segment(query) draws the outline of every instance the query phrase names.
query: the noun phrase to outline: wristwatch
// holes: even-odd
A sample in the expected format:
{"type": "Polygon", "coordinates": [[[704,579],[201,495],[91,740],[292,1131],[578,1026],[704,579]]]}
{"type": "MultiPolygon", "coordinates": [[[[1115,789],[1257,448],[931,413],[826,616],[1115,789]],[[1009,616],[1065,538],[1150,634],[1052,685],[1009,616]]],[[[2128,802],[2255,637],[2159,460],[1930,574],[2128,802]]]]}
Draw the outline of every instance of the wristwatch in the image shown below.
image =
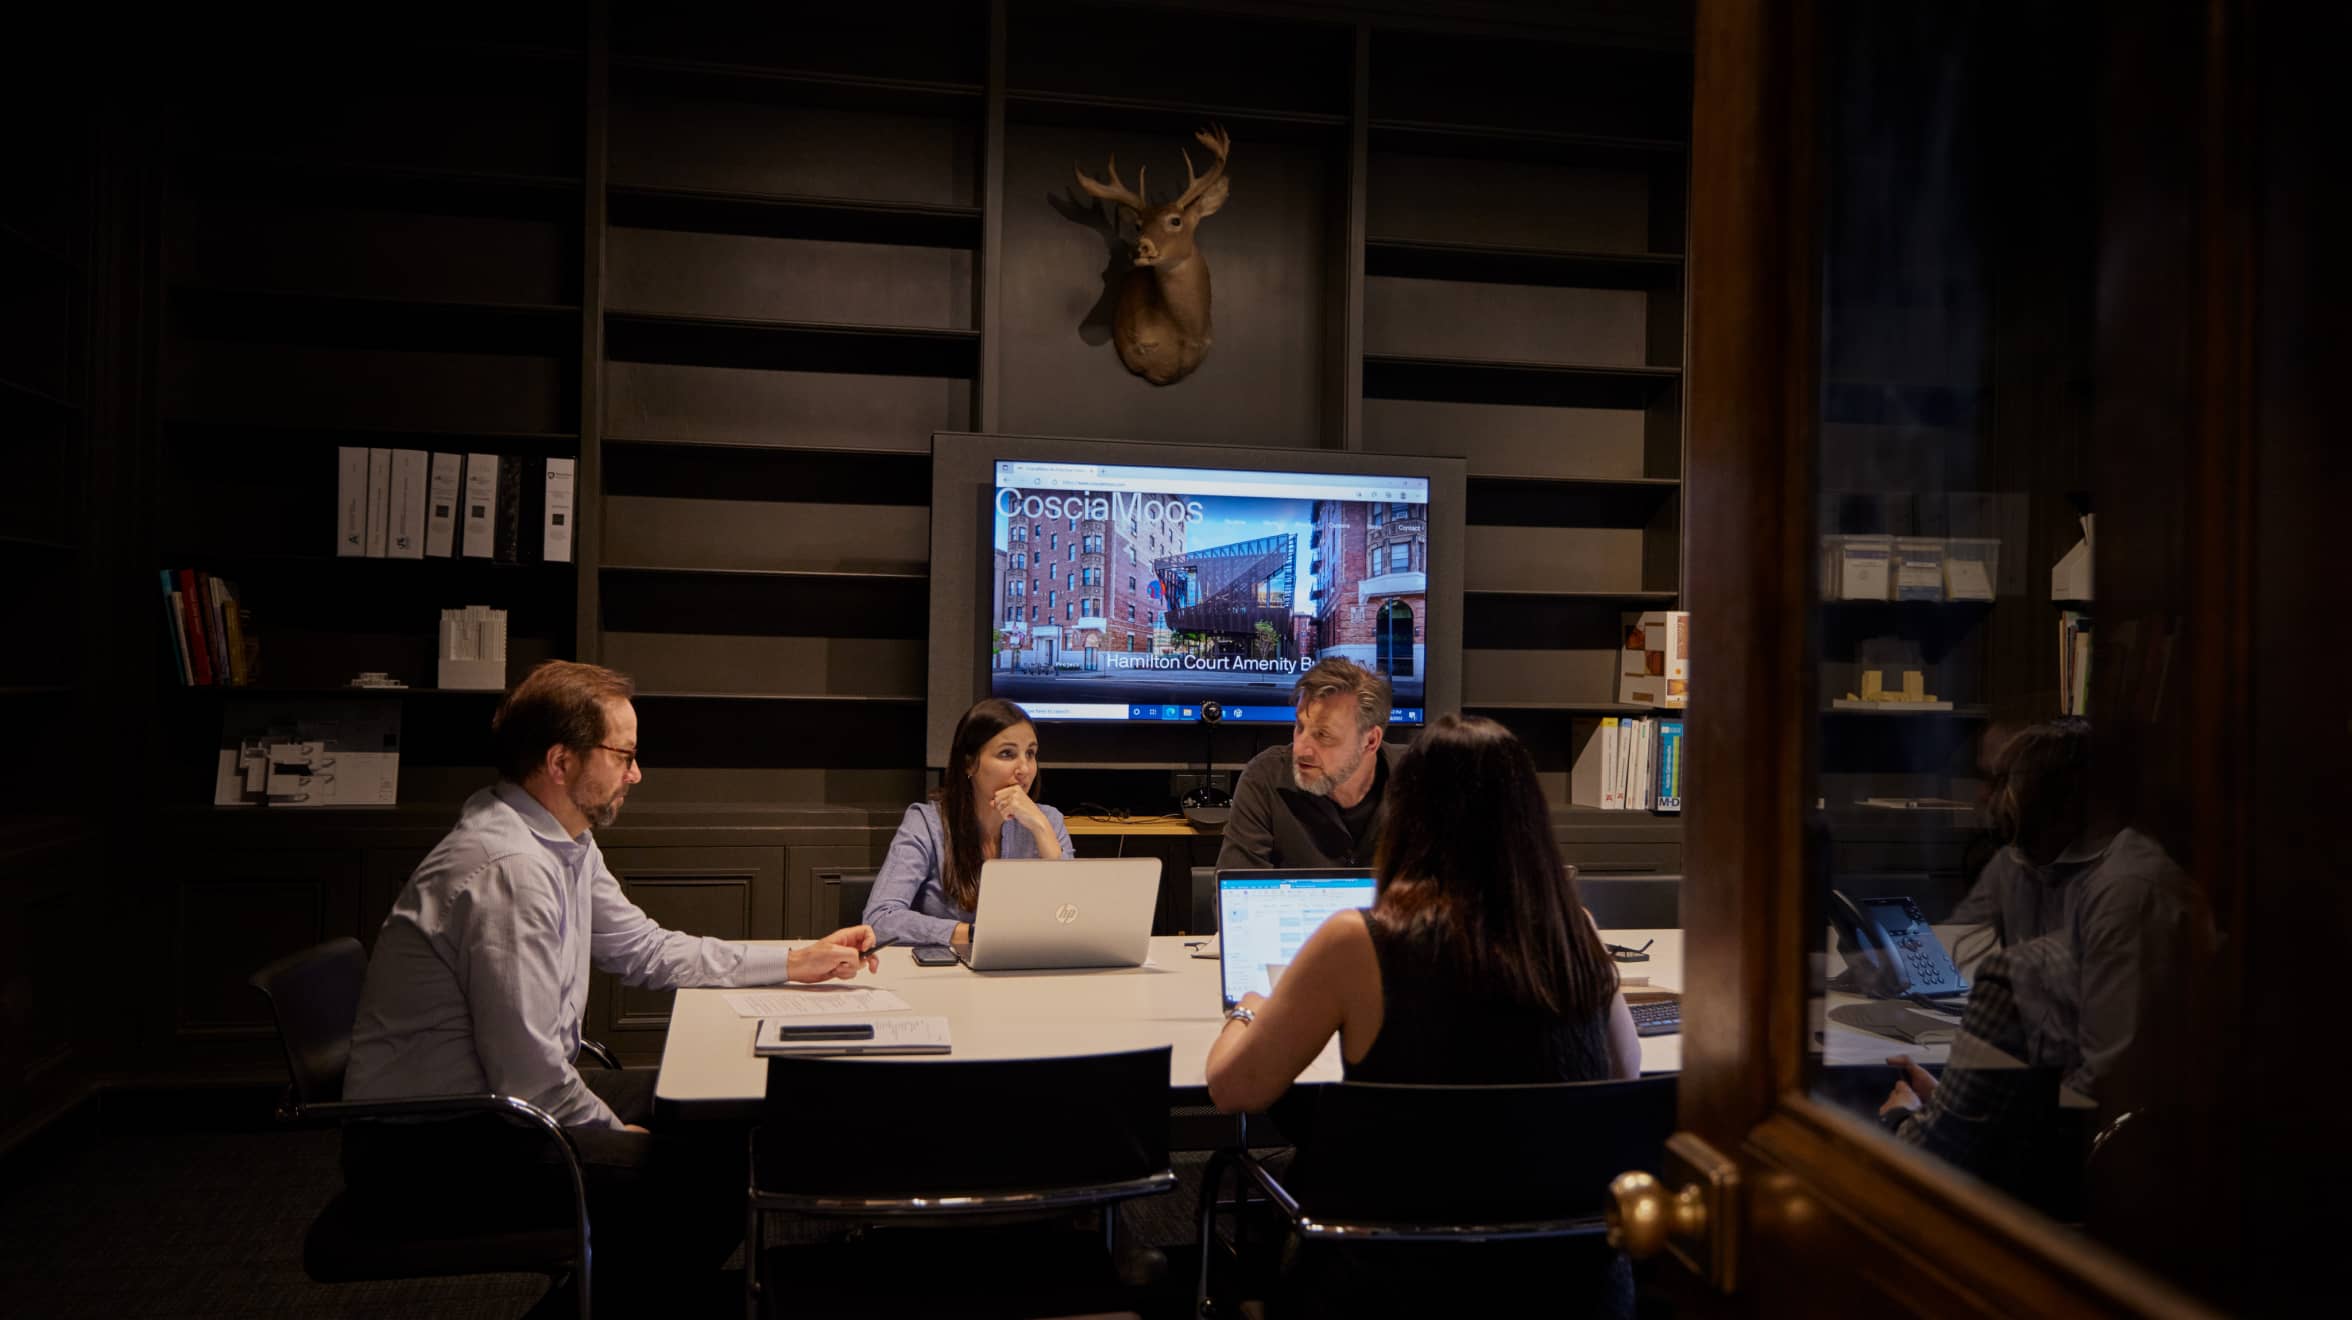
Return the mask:
{"type": "Polygon", "coordinates": [[[1252,1008],[1240,1005],[1236,1005],[1226,1010],[1224,1016],[1228,1022],[1238,1021],[1246,1025],[1254,1022],[1256,1014],[1252,1008]]]}

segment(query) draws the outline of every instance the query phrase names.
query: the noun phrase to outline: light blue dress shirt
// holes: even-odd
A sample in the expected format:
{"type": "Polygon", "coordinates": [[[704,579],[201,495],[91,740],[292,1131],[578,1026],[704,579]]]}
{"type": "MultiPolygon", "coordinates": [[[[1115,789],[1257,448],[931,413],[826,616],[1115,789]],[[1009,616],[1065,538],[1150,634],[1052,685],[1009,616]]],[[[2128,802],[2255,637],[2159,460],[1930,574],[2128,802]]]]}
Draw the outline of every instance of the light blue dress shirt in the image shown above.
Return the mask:
{"type": "MultiPolygon", "coordinates": [[[[890,846],[872,888],[863,915],[864,922],[873,927],[877,940],[911,944],[949,944],[956,924],[973,920],[974,910],[954,905],[941,887],[942,861],[948,851],[937,806],[927,801],[910,805],[890,846]]],[[[999,857],[1006,859],[1036,859],[1039,855],[1035,840],[1026,828],[1009,819],[1003,823],[999,840],[999,857]]],[[[1062,816],[1054,807],[1038,804],[1059,841],[1062,859],[1074,858],[1074,848],[1062,816]]]]}
{"type": "Polygon", "coordinates": [[[413,872],[378,934],[361,995],[345,1083],[346,1098],[367,1100],[492,1091],[529,1100],[565,1125],[618,1129],[625,1125],[582,1081],[574,1066],[592,965],[640,988],[779,984],[787,979],[787,949],[692,936],[663,929],[625,896],[588,831],[573,837],[521,786],[504,780],[469,797],[457,825],[413,872]]]}

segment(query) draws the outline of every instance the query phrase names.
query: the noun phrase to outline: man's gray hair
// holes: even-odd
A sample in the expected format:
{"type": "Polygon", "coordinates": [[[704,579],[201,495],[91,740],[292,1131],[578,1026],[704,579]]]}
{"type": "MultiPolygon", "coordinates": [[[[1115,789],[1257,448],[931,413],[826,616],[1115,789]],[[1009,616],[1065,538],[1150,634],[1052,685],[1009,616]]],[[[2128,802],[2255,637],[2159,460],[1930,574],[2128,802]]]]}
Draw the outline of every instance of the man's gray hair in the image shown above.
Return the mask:
{"type": "Polygon", "coordinates": [[[1328,697],[1345,696],[1352,700],[1356,708],[1358,733],[1383,726],[1389,721],[1392,701],[1390,683],[1384,675],[1364,668],[1344,658],[1334,656],[1323,659],[1301,675],[1294,686],[1294,705],[1299,709],[1328,697]]]}

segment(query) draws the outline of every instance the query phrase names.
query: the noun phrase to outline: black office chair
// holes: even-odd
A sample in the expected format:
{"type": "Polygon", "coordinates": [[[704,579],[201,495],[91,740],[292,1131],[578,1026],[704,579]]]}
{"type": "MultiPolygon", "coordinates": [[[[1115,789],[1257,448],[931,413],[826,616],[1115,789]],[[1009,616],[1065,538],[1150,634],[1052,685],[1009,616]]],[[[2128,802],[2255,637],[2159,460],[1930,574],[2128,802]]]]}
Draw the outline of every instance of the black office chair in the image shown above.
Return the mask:
{"type": "Polygon", "coordinates": [[[885,1299],[916,1300],[926,1315],[1001,1314],[1018,1300],[1020,1314],[1056,1314],[1125,1308],[1130,1295],[1115,1273],[1118,1202],[1170,1192],[1178,1185],[1168,1157],[1169,1046],[1113,1054],[999,1061],[902,1061],[819,1058],[771,1058],[765,1112],[752,1137],[745,1279],[748,1314],[780,1313],[782,1303],[760,1284],[766,1218],[770,1213],[883,1227],[851,1243],[780,1250],[851,1257],[790,1265],[796,1295],[807,1281],[842,1280],[856,1287],[853,1299],[810,1299],[828,1313],[865,1313],[879,1294],[885,1299]],[[1066,1227],[1071,1211],[1101,1210],[1100,1236],[1039,1230],[1038,1219],[1066,1227]],[[927,1235],[919,1246],[887,1241],[891,1229],[952,1223],[959,1232],[927,1235]]]}
{"type": "Polygon", "coordinates": [[[1676,1124],[1676,1078],[1662,1075],[1630,1081],[1514,1086],[1449,1086],[1342,1083],[1315,1088],[1310,1138],[1287,1173],[1244,1145],[1213,1155],[1204,1172],[1199,1211],[1202,1252],[1196,1291],[1196,1313],[1213,1314],[1209,1270],[1216,1248],[1217,1198],[1228,1167],[1241,1173],[1237,1205],[1254,1184],[1299,1239],[1298,1266],[1330,1276],[1299,1290],[1344,1313],[1374,1300],[1348,1292],[1348,1283],[1376,1279],[1378,1306],[1406,1304],[1399,1287],[1425,1280],[1456,1293],[1469,1279],[1493,1279],[1507,1249],[1488,1245],[1466,1263],[1455,1249],[1471,1244],[1542,1244],[1540,1257],[1523,1253],[1517,1263],[1558,1281],[1577,1263],[1598,1270],[1614,1257],[1606,1242],[1605,1201],[1610,1180],[1631,1169],[1661,1172],[1664,1144],[1676,1124]],[[1366,1268],[1394,1264],[1416,1252],[1441,1256],[1448,1266],[1476,1265],[1467,1275],[1435,1265],[1422,1276],[1366,1268]]]}
{"type": "Polygon", "coordinates": [[[1681,877],[1677,875],[1610,875],[1579,873],[1573,875],[1580,899],[1603,930],[1676,929],[1680,927],[1679,896],[1681,877]]]}
{"type": "MultiPolygon", "coordinates": [[[[493,1114],[542,1135],[556,1153],[570,1192],[569,1215],[562,1221],[530,1226],[457,1222],[379,1211],[347,1189],[338,1193],[312,1222],[304,1243],[304,1270],[315,1282],[336,1283],[494,1273],[545,1273],[556,1288],[571,1283],[581,1320],[590,1316],[590,1241],[585,1192],[576,1156],[561,1127],[548,1113],[523,1100],[499,1094],[450,1095],[379,1101],[344,1101],[341,1095],[367,955],[358,941],[345,936],[279,959],[248,978],[270,1007],[287,1060],[291,1083],[276,1116],[291,1125],[334,1126],[379,1119],[493,1114]]],[[[581,1051],[608,1068],[620,1065],[603,1045],[583,1039],[581,1051]]]]}
{"type": "Polygon", "coordinates": [[[1217,867],[1190,867],[1191,885],[1191,935],[1213,935],[1219,931],[1221,920],[1216,879],[1217,867]]]}
{"type": "Polygon", "coordinates": [[[840,875],[835,882],[837,893],[835,925],[829,929],[841,929],[860,924],[876,878],[874,874],[840,875]]]}

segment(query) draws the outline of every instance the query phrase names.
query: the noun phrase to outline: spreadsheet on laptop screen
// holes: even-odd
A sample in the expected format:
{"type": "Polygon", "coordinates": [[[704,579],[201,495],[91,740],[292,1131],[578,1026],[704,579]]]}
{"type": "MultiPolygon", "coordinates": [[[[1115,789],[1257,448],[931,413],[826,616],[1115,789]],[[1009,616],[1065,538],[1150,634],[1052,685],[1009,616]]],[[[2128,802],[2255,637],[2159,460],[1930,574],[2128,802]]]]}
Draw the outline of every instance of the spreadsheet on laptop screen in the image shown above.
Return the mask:
{"type": "Polygon", "coordinates": [[[1247,993],[1270,994],[1279,975],[1308,938],[1334,912],[1371,905],[1376,891],[1376,879],[1369,872],[1308,877],[1254,877],[1220,876],[1220,956],[1224,1001],[1230,1006],[1247,993]]]}

